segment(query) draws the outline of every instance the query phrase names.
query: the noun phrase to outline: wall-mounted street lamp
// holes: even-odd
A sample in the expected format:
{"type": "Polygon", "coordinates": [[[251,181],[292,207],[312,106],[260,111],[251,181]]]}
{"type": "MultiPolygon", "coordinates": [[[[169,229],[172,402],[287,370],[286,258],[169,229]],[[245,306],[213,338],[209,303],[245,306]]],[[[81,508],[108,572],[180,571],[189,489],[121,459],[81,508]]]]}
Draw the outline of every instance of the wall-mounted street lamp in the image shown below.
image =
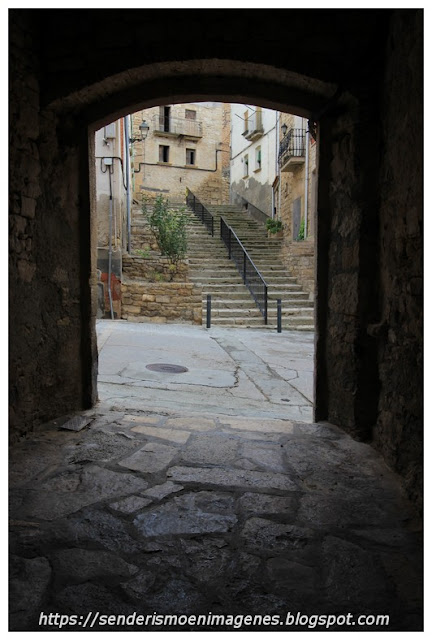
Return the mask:
{"type": "Polygon", "coordinates": [[[309,132],[314,141],[318,140],[317,139],[317,123],[310,119],[308,121],[308,126],[309,132]]]}
{"type": "Polygon", "coordinates": [[[285,136],[288,128],[286,124],[284,123],[281,127],[282,132],[283,136],[284,138],[285,136]]]}
{"type": "Polygon", "coordinates": [[[140,142],[145,140],[149,131],[149,126],[145,120],[143,120],[141,124],[139,126],[140,136],[135,138],[129,138],[129,143],[132,144],[136,142],[140,142]]]}

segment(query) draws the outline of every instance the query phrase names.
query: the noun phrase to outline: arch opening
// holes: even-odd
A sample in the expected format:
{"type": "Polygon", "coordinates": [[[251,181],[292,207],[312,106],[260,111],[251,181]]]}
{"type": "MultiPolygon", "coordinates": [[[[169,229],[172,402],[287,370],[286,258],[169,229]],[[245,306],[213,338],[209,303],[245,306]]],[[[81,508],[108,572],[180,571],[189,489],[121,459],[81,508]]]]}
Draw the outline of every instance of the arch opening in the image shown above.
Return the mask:
{"type": "MultiPolygon", "coordinates": [[[[254,263],[262,272],[262,277],[268,279],[269,317],[268,327],[272,325],[276,334],[276,297],[280,297],[283,304],[283,317],[284,331],[313,330],[314,284],[314,266],[313,262],[315,219],[316,209],[311,215],[312,209],[305,195],[305,184],[312,201],[313,190],[312,177],[313,172],[317,167],[317,141],[311,138],[309,142],[314,163],[310,162],[309,174],[306,174],[304,153],[305,137],[309,126],[307,120],[267,109],[258,113],[263,125],[262,133],[257,133],[259,142],[245,141],[246,147],[239,145],[243,151],[238,151],[239,139],[244,139],[244,119],[238,114],[243,111],[241,105],[222,103],[218,94],[208,96],[214,100],[203,103],[193,99],[197,96],[187,96],[192,99],[188,103],[171,101],[170,107],[160,107],[160,100],[155,100],[154,106],[138,112],[135,126],[132,130],[132,149],[138,147],[136,164],[132,168],[135,179],[142,182],[131,190],[135,199],[135,226],[140,232],[140,225],[145,219],[140,213],[141,194],[148,198],[157,194],[165,196],[175,203],[181,199],[185,205],[185,189],[192,189],[195,197],[204,197],[202,201],[211,211],[214,206],[216,244],[212,249],[217,255],[217,244],[219,233],[219,206],[226,206],[229,210],[229,203],[232,203],[234,209],[240,206],[245,207],[244,214],[240,214],[244,221],[250,219],[252,227],[243,231],[249,240],[244,240],[246,248],[250,248],[249,241],[254,252],[254,245],[260,246],[262,254],[255,249],[253,256],[254,263]],[[295,166],[295,177],[292,171],[290,175],[280,173],[279,150],[282,146],[282,138],[284,134],[279,131],[284,117],[288,118],[292,126],[303,126],[305,129],[294,129],[300,132],[303,140],[294,154],[294,160],[300,163],[295,166]],[[199,113],[193,112],[197,120],[206,117],[205,123],[195,122],[200,128],[208,129],[199,143],[193,141],[194,136],[185,136],[186,142],[182,141],[183,135],[178,139],[169,129],[167,118],[171,119],[171,110],[174,115],[172,125],[174,129],[181,125],[175,107],[180,103],[183,111],[190,112],[192,106],[199,113]],[[233,180],[223,194],[222,165],[224,161],[218,160],[218,152],[227,154],[225,164],[229,172],[229,166],[236,162],[239,168],[245,154],[245,149],[249,151],[251,164],[251,177],[248,177],[246,190],[233,180]],[[162,143],[169,146],[162,147],[178,154],[180,145],[184,151],[190,151],[187,146],[196,145],[196,151],[202,166],[184,167],[168,162],[168,157],[161,163],[161,157],[157,155],[162,143]],[[301,243],[298,236],[300,230],[293,228],[291,216],[292,201],[294,197],[301,203],[303,222],[307,222],[306,241],[303,253],[301,249],[301,243]],[[265,248],[263,237],[268,235],[265,229],[265,219],[279,218],[285,227],[284,244],[277,242],[278,236],[269,234],[269,246],[265,248]],[[146,133],[146,139],[142,142],[134,136],[139,135],[138,124],[142,118],[150,124],[150,134],[146,133]],[[227,117],[226,108],[228,106],[228,119],[224,131],[210,127],[215,120],[227,117]],[[290,253],[295,244],[297,252],[294,261],[290,254],[290,269],[286,266],[284,257],[279,256],[279,252],[290,253]],[[212,187],[206,186],[205,177],[213,177],[213,171],[218,171],[218,184],[212,187]],[[219,149],[219,143],[215,147],[214,139],[218,140],[228,134],[227,148],[219,149]],[[261,227],[256,225],[257,238],[249,237],[256,222],[252,220],[252,214],[259,220],[261,227]],[[197,169],[204,172],[198,176],[203,178],[197,185],[198,191],[194,188],[191,176],[196,177],[198,173],[197,169]],[[261,184],[253,177],[261,172],[266,175],[261,184]],[[268,264],[268,250],[273,246],[270,268],[268,264]],[[231,107],[236,107],[240,112],[233,111],[231,121],[231,107]],[[305,205],[309,211],[309,216],[304,214],[305,205]],[[168,177],[176,170],[176,178],[168,177]],[[285,198],[289,186],[290,199],[285,198]],[[235,149],[230,152],[230,142],[234,145],[235,149]],[[232,128],[237,131],[230,138],[232,128]],[[236,189],[243,189],[242,196],[236,189]],[[305,287],[301,276],[305,276],[305,287]],[[180,180],[176,187],[174,180],[180,180]],[[156,127],[154,138],[152,129],[156,127]],[[266,158],[266,166],[261,158],[266,158]],[[161,132],[157,127],[161,123],[161,132]],[[148,179],[144,187],[144,178],[148,179]],[[261,155],[261,148],[266,151],[261,155]],[[236,126],[237,118],[240,128],[236,126]],[[206,151],[209,157],[204,158],[206,151]],[[200,188],[205,195],[201,196],[200,188]],[[277,171],[273,164],[277,163],[277,171]],[[296,265],[291,264],[297,259],[296,265]],[[304,179],[308,175],[308,182],[304,179]]],[[[102,297],[105,301],[103,308],[99,309],[100,317],[121,317],[132,321],[147,322],[155,320],[160,323],[165,322],[171,323],[173,317],[182,319],[200,316],[200,321],[205,326],[205,309],[201,320],[201,303],[195,303],[199,295],[205,301],[206,295],[201,291],[207,292],[206,286],[201,283],[202,291],[194,284],[200,269],[191,269],[191,281],[186,274],[187,284],[179,285],[179,289],[192,286],[190,291],[191,309],[184,310],[182,315],[175,309],[171,310],[170,305],[173,298],[169,298],[169,293],[175,282],[167,285],[163,296],[161,291],[164,273],[159,273],[161,280],[155,280],[153,276],[147,278],[149,267],[145,266],[146,272],[145,283],[140,281],[139,273],[144,257],[150,262],[150,255],[144,255],[150,246],[141,239],[129,246],[129,235],[128,240],[122,243],[121,238],[115,240],[118,255],[127,250],[128,254],[123,260],[123,269],[119,266],[115,281],[112,287],[105,285],[112,280],[106,268],[108,244],[105,237],[105,247],[100,247],[100,262],[101,270],[106,269],[101,277],[105,288],[102,297]],[[120,288],[126,297],[123,307],[118,295],[113,305],[111,292],[115,287],[120,288]],[[157,306],[153,291],[164,302],[157,306]],[[125,277],[122,284],[122,273],[125,277]]],[[[265,327],[261,313],[248,293],[247,287],[242,284],[239,274],[235,278],[236,268],[229,264],[228,254],[220,264],[213,255],[215,262],[211,268],[208,264],[209,256],[205,258],[200,253],[201,245],[192,249],[200,256],[201,268],[207,275],[210,280],[210,290],[213,294],[213,325],[217,316],[216,324],[226,323],[231,318],[229,326],[240,325],[265,327]],[[225,276],[227,283],[221,286],[222,290],[211,288],[215,270],[220,269],[224,272],[231,267],[225,276]],[[226,293],[227,289],[235,289],[240,286],[244,289],[244,293],[234,295],[234,291],[226,293]],[[232,308],[237,316],[230,315],[232,308]],[[244,300],[243,295],[249,298],[249,302],[244,300]],[[238,284],[229,284],[238,280],[238,284]],[[231,303],[231,292],[234,301],[231,303]]],[[[285,402],[285,415],[287,419],[294,416],[300,420],[312,421],[314,412],[305,408],[313,403],[312,382],[303,384],[299,381],[293,385],[287,383],[286,392],[279,390],[279,402],[285,402]],[[296,398],[295,402],[288,397],[290,389],[296,398]],[[296,391],[297,386],[303,389],[306,395],[296,391]],[[294,405],[301,408],[289,410],[294,405]]],[[[312,377],[313,342],[304,333],[308,363],[312,377]]],[[[103,129],[99,133],[100,139],[96,159],[96,174],[101,160],[104,147],[103,129]]],[[[124,143],[124,122],[120,121],[117,129],[121,130],[120,147],[124,143]]],[[[257,106],[243,105],[251,112],[251,127],[255,109],[262,109],[257,106]]],[[[109,214],[106,202],[102,215],[106,227],[109,214]]],[[[121,189],[123,177],[122,172],[123,164],[118,166],[119,184],[121,189]]],[[[302,373],[291,371],[291,379],[301,377],[302,373]]],[[[188,261],[199,259],[188,253],[188,261]]],[[[101,174],[106,174],[106,167],[100,166],[101,174]]],[[[122,227],[120,219],[117,223],[117,230],[122,227]]],[[[237,220],[236,224],[242,225],[243,220],[237,220]]],[[[242,169],[237,168],[234,172],[242,176],[238,171],[242,169]]],[[[183,281],[180,273],[177,281],[183,281]]],[[[284,415],[282,403],[280,415],[284,415]]],[[[310,155],[306,154],[306,165],[310,155]]],[[[273,384],[278,387],[276,377],[273,384]]],[[[94,219],[98,216],[93,211],[94,219]]],[[[112,256],[111,242],[109,248],[112,256]]],[[[103,231],[106,237],[107,228],[103,231]]],[[[106,150],[108,154],[115,152],[106,150]]],[[[240,183],[246,182],[241,178],[240,183]]],[[[117,207],[119,213],[121,207],[117,207]]],[[[94,196],[92,202],[96,201],[94,196]]],[[[152,205],[148,204],[147,209],[152,205]]]]}

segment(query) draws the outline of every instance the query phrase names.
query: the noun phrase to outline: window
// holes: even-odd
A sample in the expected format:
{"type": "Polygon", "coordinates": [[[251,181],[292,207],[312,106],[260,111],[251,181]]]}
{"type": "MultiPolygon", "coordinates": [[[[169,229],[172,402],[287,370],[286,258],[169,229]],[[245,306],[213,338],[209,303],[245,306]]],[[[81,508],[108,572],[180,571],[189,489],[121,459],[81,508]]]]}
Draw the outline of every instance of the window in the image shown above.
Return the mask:
{"type": "Polygon", "coordinates": [[[248,155],[245,155],[243,161],[244,168],[243,173],[243,177],[248,177],[249,175],[249,162],[248,155]]]}
{"type": "Polygon", "coordinates": [[[196,149],[186,148],[186,164],[189,165],[195,165],[196,161],[196,149]]]}
{"type": "Polygon", "coordinates": [[[261,147],[257,147],[255,153],[255,171],[257,171],[261,170],[261,157],[262,159],[261,152],[261,147]]]}
{"type": "Polygon", "coordinates": [[[159,162],[168,163],[169,161],[169,151],[170,147],[165,145],[159,145],[159,162]]]}
{"type": "Polygon", "coordinates": [[[161,106],[159,109],[159,130],[165,132],[170,132],[171,111],[171,107],[167,106],[161,106]]]}
{"type": "Polygon", "coordinates": [[[192,120],[196,120],[196,111],[194,110],[186,109],[185,112],[185,118],[188,119],[192,120]]]}

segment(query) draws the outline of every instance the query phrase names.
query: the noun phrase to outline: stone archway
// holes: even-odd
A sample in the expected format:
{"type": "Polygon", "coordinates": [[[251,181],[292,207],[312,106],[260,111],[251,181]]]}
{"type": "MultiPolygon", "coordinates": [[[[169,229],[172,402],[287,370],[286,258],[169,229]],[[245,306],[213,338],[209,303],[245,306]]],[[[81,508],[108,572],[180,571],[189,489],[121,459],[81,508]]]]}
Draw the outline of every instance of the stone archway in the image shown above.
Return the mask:
{"type": "MultiPolygon", "coordinates": [[[[101,102],[91,103],[82,111],[86,119],[96,118],[89,126],[89,136],[96,129],[117,117],[135,110],[169,102],[195,102],[201,100],[236,101],[255,104],[285,111],[289,110],[314,118],[320,115],[320,132],[330,141],[334,133],[334,124],[342,122],[342,138],[348,137],[353,138],[354,126],[359,110],[358,101],[348,94],[340,95],[335,85],[309,82],[297,74],[276,74],[271,83],[272,73],[264,65],[219,61],[193,61],[188,64],[173,62],[133,71],[133,77],[140,79],[129,87],[113,94],[101,102]],[[208,67],[212,72],[214,63],[220,75],[207,75],[208,67]],[[200,87],[200,93],[193,92],[198,80],[200,87]],[[261,80],[267,73],[266,82],[261,80]],[[127,99],[129,106],[122,104],[127,99]],[[139,99],[142,95],[146,96],[145,100],[139,99]],[[253,91],[249,88],[253,81],[253,91]],[[148,81],[142,80],[148,75],[148,81]],[[159,72],[160,78],[154,77],[159,72]]],[[[331,224],[330,219],[329,186],[331,179],[328,166],[332,159],[329,141],[320,159],[321,168],[326,176],[319,189],[320,218],[317,222],[317,272],[318,284],[316,304],[317,308],[316,391],[316,420],[327,419],[329,415],[328,402],[328,386],[325,376],[328,355],[326,326],[328,310],[327,287],[329,276],[328,254],[329,250],[327,229],[331,224]]],[[[339,419],[349,431],[365,438],[370,436],[364,425],[357,422],[355,404],[350,400],[339,419]]],[[[354,147],[349,148],[344,144],[338,149],[343,155],[341,162],[348,166],[349,160],[353,164],[354,147]]],[[[349,366],[353,380],[357,374],[359,362],[353,362],[351,345],[344,354],[350,361],[349,366]]],[[[347,277],[348,289],[352,289],[351,302],[356,307],[358,282],[347,277]]],[[[334,394],[335,405],[339,410],[347,400],[336,397],[341,395],[339,387],[334,394]]],[[[379,137],[376,130],[368,130],[367,138],[377,144],[379,137]]],[[[345,313],[344,306],[347,300],[344,294],[338,303],[340,312],[345,313]]],[[[369,389],[374,386],[377,373],[373,370],[373,375],[368,377],[369,389]]],[[[90,352],[94,354],[94,335],[90,328],[90,352]]],[[[359,218],[352,223],[351,236],[358,230],[359,218]]],[[[352,385],[357,383],[350,381],[348,385],[347,396],[351,396],[352,385]]],[[[66,102],[80,100],[81,96],[69,97],[66,102]]],[[[369,370],[376,364],[376,356],[372,357],[369,370]]],[[[335,354],[337,361],[340,356],[338,345],[335,354]]],[[[356,315],[352,309],[346,315],[356,315]]],[[[360,137],[367,137],[363,129],[360,137]]],[[[372,418],[368,415],[366,419],[370,424],[372,418]]],[[[351,206],[350,195],[346,194],[347,198],[351,206]]],[[[95,378],[88,383],[95,385],[95,378]]],[[[369,406],[375,406],[373,400],[369,406]]]]}
{"type": "Polygon", "coordinates": [[[15,438],[43,420],[91,405],[96,399],[96,344],[94,332],[95,302],[92,298],[94,266],[90,212],[88,132],[122,114],[152,104],[216,97],[221,100],[250,101],[262,106],[313,116],[320,121],[320,176],[318,188],[317,271],[316,420],[329,419],[360,438],[372,440],[394,467],[406,477],[413,495],[418,498],[420,478],[418,466],[421,443],[421,274],[421,141],[421,127],[398,129],[401,116],[415,123],[421,122],[421,11],[321,11],[316,17],[305,11],[279,12],[248,12],[248,29],[245,33],[242,12],[234,12],[228,23],[224,12],[215,11],[210,22],[202,12],[170,11],[162,40],[159,32],[164,12],[126,11],[17,11],[11,14],[11,262],[10,281],[12,429],[15,438]],[[200,43],[183,35],[199,28],[203,20],[207,34],[200,43]],[[117,38],[108,37],[113,20],[117,21],[117,38]]]}

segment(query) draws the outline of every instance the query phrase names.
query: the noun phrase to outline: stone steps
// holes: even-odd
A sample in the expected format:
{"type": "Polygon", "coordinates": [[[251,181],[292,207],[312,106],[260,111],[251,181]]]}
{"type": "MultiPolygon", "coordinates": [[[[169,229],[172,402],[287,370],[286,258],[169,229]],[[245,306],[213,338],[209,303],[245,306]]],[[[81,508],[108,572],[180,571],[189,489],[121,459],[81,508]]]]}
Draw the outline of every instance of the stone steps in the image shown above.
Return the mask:
{"type": "MultiPolygon", "coordinates": [[[[200,221],[191,213],[192,222],[188,227],[190,280],[200,282],[203,287],[203,321],[205,322],[207,293],[212,296],[212,324],[227,326],[265,326],[264,321],[249,292],[243,284],[237,269],[229,270],[224,263],[227,259],[227,248],[217,236],[212,238],[200,221]],[[199,231],[200,226],[204,234],[199,231]]],[[[219,219],[221,215],[233,229],[250,254],[256,265],[269,285],[268,294],[269,305],[268,316],[269,325],[276,327],[277,299],[281,298],[284,318],[282,324],[283,328],[302,328],[313,331],[313,303],[293,277],[289,275],[279,260],[280,240],[268,238],[266,230],[255,221],[245,219],[244,211],[230,207],[211,205],[207,207],[215,218],[215,229],[219,229],[219,219]]]]}
{"type": "MultiPolygon", "coordinates": [[[[268,328],[276,328],[277,299],[281,298],[283,316],[282,325],[283,329],[313,330],[313,302],[293,277],[286,270],[279,259],[280,239],[268,238],[266,229],[254,220],[247,217],[241,208],[229,205],[208,205],[208,209],[214,215],[215,225],[215,237],[211,236],[207,229],[191,211],[186,209],[188,219],[186,227],[188,242],[188,281],[202,287],[202,315],[204,325],[206,320],[207,294],[212,295],[212,325],[255,327],[265,327],[263,318],[244,283],[234,263],[229,260],[227,250],[223,242],[219,237],[220,217],[224,217],[244,245],[268,285],[268,328]]],[[[141,211],[134,211],[132,219],[132,229],[133,239],[142,246],[154,240],[141,211]]],[[[173,209],[176,203],[171,203],[173,209]]]]}
{"type": "Polygon", "coordinates": [[[212,318],[246,318],[244,317],[253,318],[262,318],[261,314],[257,308],[254,310],[250,308],[233,307],[231,308],[226,308],[212,309],[212,318]]]}
{"type": "MultiPolygon", "coordinates": [[[[248,304],[250,300],[250,293],[241,289],[237,289],[234,287],[219,287],[210,285],[206,287],[208,293],[212,296],[212,300],[222,300],[227,301],[235,299],[240,301],[244,299],[248,304]]],[[[275,303],[277,299],[281,298],[284,304],[294,306],[314,307],[313,301],[310,301],[307,293],[295,291],[286,292],[277,294],[273,293],[268,293],[268,300],[275,303]]]]}
{"type": "Polygon", "coordinates": [[[262,317],[243,282],[233,262],[229,260],[226,248],[217,234],[213,237],[209,234],[205,226],[190,212],[190,222],[187,226],[188,244],[189,279],[193,282],[200,283],[203,288],[203,323],[206,324],[207,294],[212,295],[212,324],[223,325],[259,326],[262,322],[262,317]]]}
{"type": "MultiPolygon", "coordinates": [[[[240,291],[236,295],[226,296],[224,295],[222,290],[219,295],[211,294],[212,304],[212,308],[220,308],[231,307],[234,305],[240,308],[250,306],[250,301],[246,296],[242,296],[240,291]]],[[[282,308],[288,314],[302,310],[309,312],[310,309],[313,309],[314,305],[312,301],[302,300],[282,299],[282,308]]],[[[277,297],[268,299],[268,310],[277,308],[277,297]]],[[[205,301],[202,302],[205,306],[205,301]]]]}
{"type": "MultiPolygon", "coordinates": [[[[257,307],[253,310],[247,301],[241,301],[233,299],[230,302],[224,299],[218,300],[214,300],[213,297],[211,307],[212,311],[212,315],[227,316],[237,313],[241,315],[247,314],[252,315],[261,315],[257,307]]],[[[282,305],[284,319],[292,316],[301,317],[303,316],[309,318],[310,307],[298,306],[292,306],[282,305]]],[[[276,300],[273,305],[269,305],[268,310],[268,319],[272,318],[275,321],[277,317],[277,311],[276,300]]],[[[202,306],[204,313],[207,307],[205,300],[202,306]]]]}
{"type": "Polygon", "coordinates": [[[207,277],[202,275],[190,276],[189,277],[190,282],[195,282],[207,285],[216,284],[216,285],[227,284],[243,284],[241,279],[239,275],[233,274],[230,278],[229,276],[225,277],[207,277]]]}

